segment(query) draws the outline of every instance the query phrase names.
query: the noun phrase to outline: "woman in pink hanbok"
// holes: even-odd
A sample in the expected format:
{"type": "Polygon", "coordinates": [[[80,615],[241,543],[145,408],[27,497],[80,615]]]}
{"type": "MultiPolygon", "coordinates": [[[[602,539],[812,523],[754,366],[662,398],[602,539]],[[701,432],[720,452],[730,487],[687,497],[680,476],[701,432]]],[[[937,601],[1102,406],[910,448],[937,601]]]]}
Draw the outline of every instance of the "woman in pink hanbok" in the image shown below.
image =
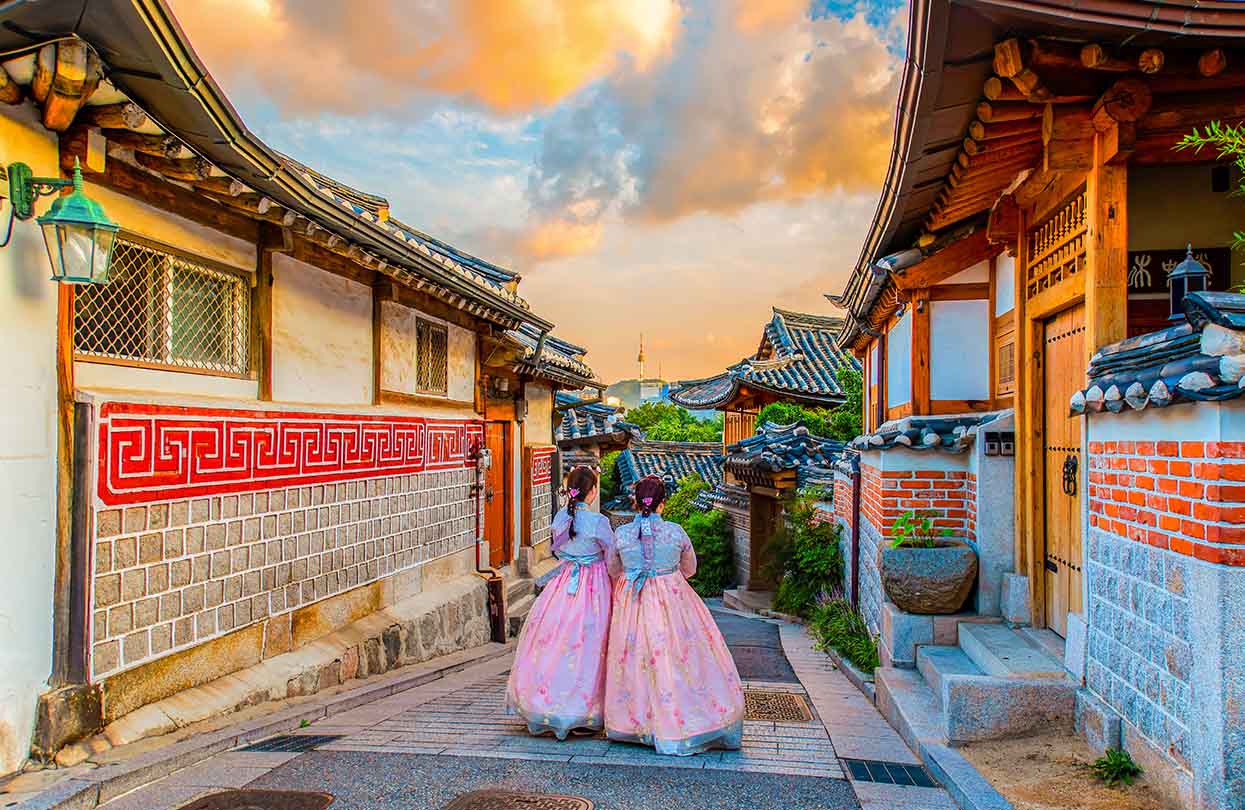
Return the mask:
{"type": "Polygon", "coordinates": [[[521,633],[507,688],[507,710],[526,719],[530,734],[552,733],[563,740],[570,733],[596,733],[602,729],[605,686],[606,647],[611,615],[611,584],[605,559],[613,552],[614,537],[607,517],[583,508],[584,501],[592,501],[598,478],[588,467],[578,466],[567,478],[568,505],[555,515],[552,526],[552,551],[563,563],[561,570],[537,598],[521,633]]]}
{"type": "Polygon", "coordinates": [[[741,744],[744,707],[742,684],[730,653],[707,607],[685,580],[696,571],[696,556],[684,528],[659,517],[666,488],[660,479],[649,476],[635,484],[636,520],[618,530],[609,572],[616,577],[608,654],[609,665],[605,701],[605,726],[609,739],[651,745],[661,754],[688,756],[714,748],[738,749],[741,744]]]}

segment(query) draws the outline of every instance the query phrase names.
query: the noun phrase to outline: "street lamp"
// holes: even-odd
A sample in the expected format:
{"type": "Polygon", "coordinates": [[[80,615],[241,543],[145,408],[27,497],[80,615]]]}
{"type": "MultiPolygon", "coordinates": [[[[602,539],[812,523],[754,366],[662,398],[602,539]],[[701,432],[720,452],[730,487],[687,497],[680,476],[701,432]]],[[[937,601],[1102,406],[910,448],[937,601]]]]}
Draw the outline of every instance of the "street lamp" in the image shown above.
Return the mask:
{"type": "Polygon", "coordinates": [[[42,196],[48,196],[64,188],[73,188],[72,192],[54,200],[48,212],[35,220],[42,230],[53,272],[52,280],[69,284],[105,284],[119,226],[107,217],[101,205],[87,196],[83,190],[83,180],[79,164],[76,158],[72,179],[34,177],[29,166],[23,163],[13,163],[8,168],[9,188],[14,217],[24,221],[33,217],[35,201],[42,196]]]}
{"type": "Polygon", "coordinates": [[[1187,248],[1187,256],[1171,272],[1168,277],[1171,312],[1168,320],[1175,321],[1185,320],[1183,301],[1189,293],[1205,291],[1208,286],[1209,271],[1206,266],[1193,257],[1190,243],[1187,248]]]}

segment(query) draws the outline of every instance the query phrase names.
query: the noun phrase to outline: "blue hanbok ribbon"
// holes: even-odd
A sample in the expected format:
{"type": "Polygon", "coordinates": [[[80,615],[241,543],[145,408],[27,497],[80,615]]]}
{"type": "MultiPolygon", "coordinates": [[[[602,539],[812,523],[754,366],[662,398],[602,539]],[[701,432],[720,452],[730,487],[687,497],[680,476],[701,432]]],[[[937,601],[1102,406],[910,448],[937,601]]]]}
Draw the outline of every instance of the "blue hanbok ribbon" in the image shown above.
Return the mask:
{"type": "Polygon", "coordinates": [[[571,595],[577,594],[579,588],[581,576],[581,569],[602,559],[602,554],[575,555],[559,555],[559,559],[571,565],[571,573],[568,583],[566,592],[571,595]]]}
{"type": "Polygon", "coordinates": [[[641,591],[644,585],[649,579],[674,573],[679,568],[677,566],[662,569],[648,568],[631,568],[626,570],[625,575],[629,587],[633,587],[637,594],[641,591]]]}

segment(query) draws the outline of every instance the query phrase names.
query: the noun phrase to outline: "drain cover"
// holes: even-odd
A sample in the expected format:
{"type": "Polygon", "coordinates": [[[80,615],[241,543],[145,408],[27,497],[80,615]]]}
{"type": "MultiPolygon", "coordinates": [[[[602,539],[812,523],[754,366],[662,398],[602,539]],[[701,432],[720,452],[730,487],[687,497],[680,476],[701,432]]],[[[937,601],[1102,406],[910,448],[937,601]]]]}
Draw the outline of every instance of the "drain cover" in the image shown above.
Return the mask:
{"type": "Polygon", "coordinates": [[[920,766],[902,763],[868,760],[844,759],[852,780],[859,781],[922,787],[933,787],[937,786],[920,766]]]}
{"type": "Polygon", "coordinates": [[[342,735],[322,735],[310,734],[300,735],[291,734],[275,736],[244,747],[239,750],[246,752],[304,752],[313,750],[318,747],[342,738],[342,735]]]}
{"type": "Polygon", "coordinates": [[[811,722],[813,718],[810,709],[802,696],[788,693],[749,690],[745,692],[745,720],[756,721],[797,722],[811,722]]]}
{"type": "Polygon", "coordinates": [[[183,806],[178,810],[325,810],[333,801],[333,796],[326,793],[259,790],[231,790],[202,797],[189,804],[183,806]]]}
{"type": "Polygon", "coordinates": [[[487,791],[476,791],[461,795],[444,808],[444,810],[593,810],[593,803],[586,799],[570,796],[485,790],[487,791]]]}

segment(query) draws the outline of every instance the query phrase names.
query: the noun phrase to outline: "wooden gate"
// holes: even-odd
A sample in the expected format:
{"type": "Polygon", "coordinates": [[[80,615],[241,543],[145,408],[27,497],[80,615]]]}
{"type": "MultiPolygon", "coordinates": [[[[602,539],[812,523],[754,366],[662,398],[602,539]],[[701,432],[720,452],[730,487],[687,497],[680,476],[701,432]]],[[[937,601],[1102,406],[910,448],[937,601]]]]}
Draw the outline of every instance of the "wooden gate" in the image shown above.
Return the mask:
{"type": "Polygon", "coordinates": [[[484,536],[489,545],[489,565],[494,568],[499,568],[509,563],[513,556],[512,537],[513,460],[510,438],[510,423],[491,421],[486,424],[486,446],[491,451],[492,463],[486,475],[485,486],[485,515],[484,536]]]}
{"type": "Polygon", "coordinates": [[[1068,612],[1081,612],[1081,544],[1080,487],[1082,463],[1081,452],[1081,419],[1069,416],[1069,401],[1075,391],[1082,387],[1085,364],[1085,339],[1084,306],[1079,304],[1044,321],[1042,375],[1043,385],[1044,531],[1045,608],[1048,626],[1062,637],[1066,634],[1068,612]]]}

